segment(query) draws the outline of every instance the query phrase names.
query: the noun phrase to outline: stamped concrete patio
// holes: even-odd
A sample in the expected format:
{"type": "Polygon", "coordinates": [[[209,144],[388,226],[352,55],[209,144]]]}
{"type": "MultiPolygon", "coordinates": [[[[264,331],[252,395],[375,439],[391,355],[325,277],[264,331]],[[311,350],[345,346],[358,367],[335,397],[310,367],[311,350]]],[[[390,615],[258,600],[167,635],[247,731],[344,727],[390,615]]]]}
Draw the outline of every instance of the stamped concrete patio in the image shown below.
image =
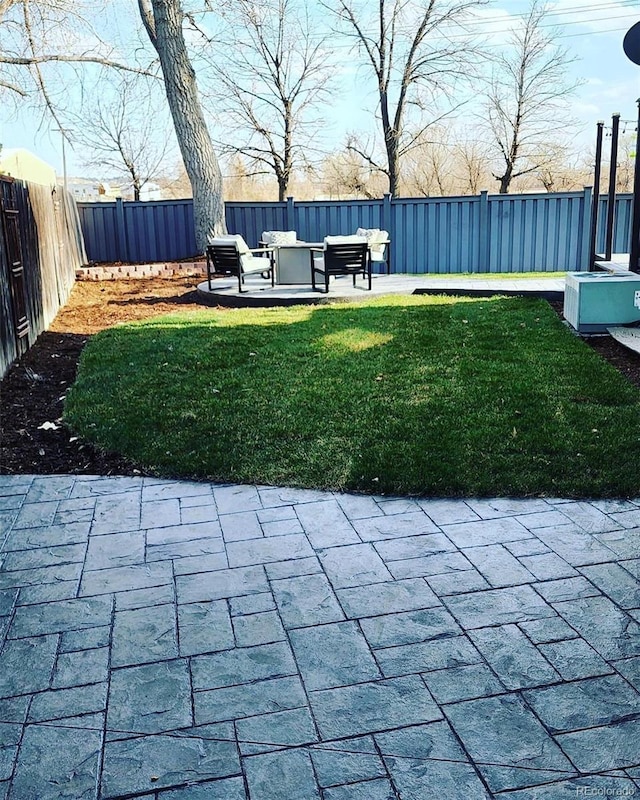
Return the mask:
{"type": "Polygon", "coordinates": [[[215,278],[210,289],[207,280],[196,286],[199,299],[208,304],[242,307],[265,307],[328,303],[339,301],[361,301],[386,295],[446,294],[486,297],[498,294],[535,296],[558,301],[563,300],[565,279],[552,276],[543,276],[535,278],[521,278],[479,275],[467,276],[445,275],[414,275],[403,273],[387,275],[374,275],[371,292],[366,289],[366,283],[360,278],[354,287],[350,276],[338,276],[332,280],[329,294],[312,290],[310,285],[278,285],[271,287],[270,283],[257,275],[247,275],[244,293],[238,294],[237,279],[215,278]]]}
{"type": "Polygon", "coordinates": [[[401,800],[498,798],[555,800],[583,796],[632,796],[640,787],[640,501],[573,502],[558,500],[406,500],[245,486],[224,486],[127,478],[0,476],[0,527],[3,555],[0,589],[0,799],[25,800],[143,797],[147,800],[401,800]]]}

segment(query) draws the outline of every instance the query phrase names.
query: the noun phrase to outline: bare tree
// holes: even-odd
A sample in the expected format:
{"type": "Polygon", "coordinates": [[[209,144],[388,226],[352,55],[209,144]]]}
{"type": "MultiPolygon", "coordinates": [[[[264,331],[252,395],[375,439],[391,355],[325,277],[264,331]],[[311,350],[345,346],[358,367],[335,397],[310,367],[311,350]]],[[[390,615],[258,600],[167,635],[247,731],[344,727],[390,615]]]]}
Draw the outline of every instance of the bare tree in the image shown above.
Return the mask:
{"type": "Polygon", "coordinates": [[[533,0],[529,11],[522,21],[522,25],[511,33],[508,51],[497,57],[486,101],[486,106],[490,128],[500,166],[494,173],[495,179],[500,183],[500,194],[508,193],[512,181],[518,177],[543,170],[552,155],[546,145],[548,138],[564,123],[568,123],[566,108],[563,102],[576,88],[578,84],[567,79],[567,69],[573,60],[566,49],[556,44],[556,33],[545,30],[548,8],[541,0],[533,0]]]}
{"type": "Polygon", "coordinates": [[[454,151],[451,144],[452,134],[448,127],[433,127],[429,133],[429,138],[421,142],[416,142],[415,146],[405,157],[400,184],[404,193],[410,196],[444,196],[453,194],[457,191],[458,183],[455,173],[454,151]]]}
{"type": "Polygon", "coordinates": [[[269,175],[256,172],[246,159],[237,153],[222,161],[223,171],[223,179],[225,198],[230,201],[246,201],[251,200],[261,202],[273,201],[277,199],[277,190],[269,175]]]}
{"type": "Polygon", "coordinates": [[[555,192],[570,191],[584,187],[589,182],[590,177],[579,170],[576,165],[571,163],[570,154],[566,145],[561,142],[549,141],[546,145],[544,162],[537,171],[531,174],[544,188],[546,192],[555,192]]]}
{"type": "Polygon", "coordinates": [[[321,172],[322,176],[320,181],[330,199],[357,198],[375,199],[381,196],[383,190],[379,171],[372,169],[371,165],[357,154],[355,147],[349,147],[349,143],[356,144],[355,135],[350,135],[347,140],[347,147],[342,151],[331,153],[323,160],[321,172]]]}
{"type": "Polygon", "coordinates": [[[145,29],[159,57],[167,98],[183,160],[193,191],[195,232],[197,248],[203,253],[209,238],[226,233],[222,178],[218,161],[204,117],[198,91],[195,72],[188,53],[183,30],[185,15],[180,0],[138,0],[138,5],[145,29]]]}
{"type": "Polygon", "coordinates": [[[489,167],[489,159],[486,145],[476,139],[465,139],[456,143],[454,149],[456,165],[456,173],[460,182],[462,193],[476,195],[483,189],[488,188],[492,177],[489,167]]]}
{"type": "Polygon", "coordinates": [[[454,126],[444,126],[432,129],[429,139],[413,149],[406,159],[401,184],[404,190],[414,195],[437,196],[478,194],[481,190],[490,187],[492,179],[486,145],[476,139],[461,136],[454,126]]]}
{"type": "Polygon", "coordinates": [[[400,182],[400,167],[402,158],[423,140],[429,127],[439,123],[447,113],[439,110],[438,101],[447,96],[455,82],[468,78],[475,51],[468,28],[474,9],[484,4],[484,0],[379,0],[372,12],[372,4],[358,0],[334,0],[333,9],[343,24],[343,29],[363,54],[365,64],[375,80],[381,128],[384,142],[384,157],[380,160],[372,149],[352,149],[388,177],[390,193],[397,194],[400,182]],[[408,114],[410,106],[418,110],[420,119],[409,125],[408,114]]]}
{"type": "Polygon", "coordinates": [[[102,170],[109,169],[116,175],[124,176],[131,185],[135,201],[139,201],[141,189],[150,181],[159,176],[164,168],[171,143],[164,132],[166,128],[166,117],[153,99],[147,87],[135,83],[130,79],[123,79],[113,95],[109,92],[99,93],[97,101],[92,99],[74,125],[75,139],[88,152],[87,165],[99,165],[102,170]]]}
{"type": "Polygon", "coordinates": [[[179,163],[172,163],[163,175],[159,176],[156,182],[160,185],[164,196],[171,199],[185,199],[192,198],[192,191],[189,179],[181,159],[180,158],[179,163]]]}
{"type": "MultiPolygon", "coordinates": [[[[69,82],[45,80],[43,65],[70,65],[78,70],[90,64],[144,74],[153,72],[149,65],[139,65],[135,51],[128,60],[119,58],[117,48],[104,42],[96,32],[90,19],[87,0],[0,0],[0,88],[16,96],[27,96],[34,88],[50,114],[63,130],[58,101],[63,101],[69,82]]],[[[193,190],[197,249],[203,251],[209,237],[226,231],[220,169],[200,105],[194,69],[191,63],[183,32],[185,14],[180,0],[138,0],[138,9],[148,36],[157,53],[176,135],[193,190]]],[[[75,78],[79,84],[83,76],[80,72],[75,78]]]]}
{"type": "Polygon", "coordinates": [[[618,158],[616,178],[616,191],[621,192],[629,192],[633,191],[633,180],[636,155],[636,137],[632,134],[622,134],[619,143],[618,158]]]}
{"type": "Polygon", "coordinates": [[[5,103],[13,97],[21,102],[32,98],[42,103],[49,114],[62,128],[57,99],[66,94],[60,72],[50,73],[53,69],[89,67],[108,68],[134,74],[154,74],[150,64],[128,63],[121,59],[116,47],[105,42],[91,22],[89,11],[83,15],[83,4],[70,0],[0,0],[0,93],[4,94],[5,103]]]}
{"type": "Polygon", "coordinates": [[[319,122],[314,116],[320,103],[325,99],[325,87],[329,74],[324,37],[317,32],[305,0],[266,0],[258,4],[252,0],[236,0],[225,15],[228,29],[221,35],[216,35],[215,51],[211,55],[216,113],[224,120],[222,137],[223,152],[240,155],[246,158],[254,175],[269,174],[276,177],[280,201],[285,199],[294,170],[314,160],[312,150],[317,145],[319,122]]]}

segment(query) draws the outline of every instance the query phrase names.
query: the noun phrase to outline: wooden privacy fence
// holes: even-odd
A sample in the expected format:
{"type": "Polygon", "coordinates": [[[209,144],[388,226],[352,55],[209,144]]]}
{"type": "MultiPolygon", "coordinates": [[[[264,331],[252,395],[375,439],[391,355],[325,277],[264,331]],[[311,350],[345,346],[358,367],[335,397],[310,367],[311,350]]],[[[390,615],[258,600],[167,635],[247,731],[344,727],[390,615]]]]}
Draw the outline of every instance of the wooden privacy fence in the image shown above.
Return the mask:
{"type": "MultiPolygon", "coordinates": [[[[580,192],[509,195],[490,195],[484,191],[479,196],[393,199],[388,195],[378,200],[328,201],[299,202],[290,197],[286,202],[230,202],[225,205],[228,231],[241,234],[251,247],[255,247],[263,230],[296,230],[300,240],[321,241],[327,234],[353,234],[358,227],[377,227],[389,231],[392,242],[391,264],[393,272],[410,273],[507,272],[577,270],[588,269],[589,230],[592,196],[590,187],[580,192]]],[[[79,203],[78,208],[90,261],[138,263],[186,259],[198,255],[193,228],[193,201],[124,202],[119,200],[112,203],[79,203]]],[[[616,200],[615,252],[628,252],[632,195],[619,195],[616,200]]],[[[608,197],[600,197],[598,252],[604,248],[604,227],[608,197]]]]}
{"type": "Polygon", "coordinates": [[[63,189],[23,182],[0,175],[0,378],[4,375],[11,363],[31,346],[42,331],[46,330],[60,308],[67,300],[75,279],[76,270],[87,261],[79,218],[74,198],[63,189]]]}

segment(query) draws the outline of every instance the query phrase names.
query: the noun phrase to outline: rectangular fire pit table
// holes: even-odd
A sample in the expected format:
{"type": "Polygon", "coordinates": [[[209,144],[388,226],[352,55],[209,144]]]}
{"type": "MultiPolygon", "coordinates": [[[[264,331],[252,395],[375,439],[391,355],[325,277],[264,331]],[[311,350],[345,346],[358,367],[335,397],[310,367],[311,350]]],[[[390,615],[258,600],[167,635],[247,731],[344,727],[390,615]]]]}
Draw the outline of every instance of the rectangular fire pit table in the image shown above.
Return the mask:
{"type": "Polygon", "coordinates": [[[322,248],[324,243],[299,242],[295,244],[277,245],[271,245],[275,252],[275,282],[280,285],[311,284],[310,260],[310,248],[322,248]]]}

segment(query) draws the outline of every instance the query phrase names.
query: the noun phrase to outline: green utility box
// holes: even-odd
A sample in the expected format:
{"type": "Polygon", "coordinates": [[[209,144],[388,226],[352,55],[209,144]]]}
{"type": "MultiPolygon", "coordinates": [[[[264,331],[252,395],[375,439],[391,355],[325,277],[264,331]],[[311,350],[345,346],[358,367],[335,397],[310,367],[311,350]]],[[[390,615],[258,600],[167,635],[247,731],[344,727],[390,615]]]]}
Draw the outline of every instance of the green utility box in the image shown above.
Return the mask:
{"type": "Polygon", "coordinates": [[[589,273],[568,273],[566,276],[564,302],[564,318],[580,333],[590,333],[605,332],[609,326],[624,325],[640,321],[640,275],[635,273],[587,272],[589,273]]]}

